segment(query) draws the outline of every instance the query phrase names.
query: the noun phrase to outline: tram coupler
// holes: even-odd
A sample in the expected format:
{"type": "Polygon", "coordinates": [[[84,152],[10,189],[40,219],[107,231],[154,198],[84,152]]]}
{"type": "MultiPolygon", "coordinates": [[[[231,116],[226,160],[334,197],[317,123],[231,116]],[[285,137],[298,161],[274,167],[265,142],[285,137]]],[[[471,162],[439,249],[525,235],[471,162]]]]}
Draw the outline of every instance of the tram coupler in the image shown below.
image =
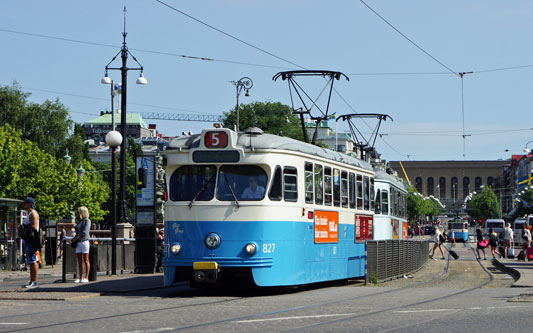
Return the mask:
{"type": "Polygon", "coordinates": [[[218,263],[214,262],[193,262],[193,275],[195,283],[214,283],[217,281],[219,272],[220,272],[220,267],[218,263]]]}

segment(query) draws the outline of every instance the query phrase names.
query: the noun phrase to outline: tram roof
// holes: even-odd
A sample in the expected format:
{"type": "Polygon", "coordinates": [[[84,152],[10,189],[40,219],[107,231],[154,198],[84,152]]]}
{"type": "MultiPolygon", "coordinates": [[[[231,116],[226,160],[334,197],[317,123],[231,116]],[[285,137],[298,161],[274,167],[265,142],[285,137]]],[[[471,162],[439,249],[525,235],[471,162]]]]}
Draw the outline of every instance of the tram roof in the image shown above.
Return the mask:
{"type": "Polygon", "coordinates": [[[383,180],[388,181],[395,185],[401,189],[406,190],[404,185],[402,181],[396,177],[393,176],[381,169],[376,168],[374,169],[375,175],[375,179],[378,180],[383,180]]]}
{"type": "MultiPolygon", "coordinates": [[[[250,141],[255,151],[263,149],[266,150],[282,150],[298,152],[308,154],[361,168],[371,171],[373,171],[371,165],[367,162],[351,156],[297,140],[290,138],[269,134],[251,135],[244,132],[238,132],[237,137],[236,146],[241,148],[250,147],[250,141]]],[[[195,135],[177,138],[171,141],[167,149],[182,149],[199,148],[201,137],[200,133],[195,135]]]]}

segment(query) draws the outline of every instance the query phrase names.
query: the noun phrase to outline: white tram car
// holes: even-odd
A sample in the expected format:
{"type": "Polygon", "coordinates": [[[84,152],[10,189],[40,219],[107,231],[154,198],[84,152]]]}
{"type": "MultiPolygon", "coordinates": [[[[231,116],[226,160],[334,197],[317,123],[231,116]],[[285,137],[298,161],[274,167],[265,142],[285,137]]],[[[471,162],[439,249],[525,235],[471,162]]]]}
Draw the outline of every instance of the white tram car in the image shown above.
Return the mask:
{"type": "Polygon", "coordinates": [[[375,173],[375,208],[374,223],[376,231],[374,235],[374,240],[401,239],[407,239],[408,226],[407,219],[406,199],[407,191],[402,181],[396,177],[380,169],[374,169],[375,173]]]}
{"type": "Polygon", "coordinates": [[[168,200],[166,204],[165,231],[164,282],[167,286],[179,281],[190,281],[194,286],[246,277],[259,286],[298,285],[365,276],[365,240],[374,238],[374,172],[367,162],[343,154],[288,138],[263,133],[257,128],[237,133],[228,129],[210,128],[199,134],[174,139],[166,150],[168,200]]]}

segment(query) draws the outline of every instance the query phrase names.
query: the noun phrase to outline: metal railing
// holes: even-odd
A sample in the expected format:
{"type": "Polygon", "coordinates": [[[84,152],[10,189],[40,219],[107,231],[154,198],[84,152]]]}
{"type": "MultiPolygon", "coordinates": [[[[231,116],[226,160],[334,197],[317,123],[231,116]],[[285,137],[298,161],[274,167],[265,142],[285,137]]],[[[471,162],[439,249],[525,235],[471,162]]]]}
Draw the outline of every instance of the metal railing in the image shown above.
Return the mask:
{"type": "Polygon", "coordinates": [[[376,276],[379,282],[400,277],[408,273],[414,272],[422,267],[427,262],[429,255],[429,240],[384,240],[380,241],[367,241],[367,279],[371,276],[376,276]]]}
{"type": "MultiPolygon", "coordinates": [[[[91,263],[91,270],[96,270],[96,272],[106,272],[106,275],[110,275],[111,271],[111,255],[112,249],[111,242],[112,238],[89,238],[90,246],[89,256],[91,260],[91,251],[96,251],[96,263],[91,263]]],[[[135,267],[135,239],[131,238],[117,238],[116,259],[116,266],[121,274],[125,271],[134,271],[135,267]]],[[[74,248],[71,247],[70,242],[71,237],[67,237],[63,242],[63,256],[62,277],[62,281],[66,283],[66,274],[72,274],[76,275],[78,272],[78,266],[76,253],[74,248]]]]}

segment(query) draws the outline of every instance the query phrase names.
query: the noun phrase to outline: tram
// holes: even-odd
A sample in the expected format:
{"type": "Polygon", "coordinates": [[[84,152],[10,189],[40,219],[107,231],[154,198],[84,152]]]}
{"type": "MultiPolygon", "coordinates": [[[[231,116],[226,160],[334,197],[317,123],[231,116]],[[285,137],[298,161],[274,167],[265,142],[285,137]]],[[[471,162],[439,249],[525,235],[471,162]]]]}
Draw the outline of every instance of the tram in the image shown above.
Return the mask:
{"type": "Polygon", "coordinates": [[[406,199],[407,191],[401,180],[381,169],[374,169],[375,173],[375,206],[374,225],[375,227],[374,240],[401,239],[408,239],[408,226],[406,204],[406,199]]]}
{"type": "Polygon", "coordinates": [[[447,230],[448,240],[451,240],[467,242],[468,240],[468,225],[469,225],[468,221],[463,220],[459,219],[453,219],[448,222],[448,232],[447,230]]]}
{"type": "Polygon", "coordinates": [[[261,287],[297,285],[365,276],[365,240],[373,239],[374,197],[374,172],[367,162],[347,155],[288,138],[264,133],[258,128],[251,128],[239,133],[225,128],[210,128],[198,134],[173,139],[165,152],[167,159],[166,177],[168,193],[165,222],[164,285],[169,286],[179,281],[190,281],[194,287],[238,279],[246,279],[261,287]]]}

